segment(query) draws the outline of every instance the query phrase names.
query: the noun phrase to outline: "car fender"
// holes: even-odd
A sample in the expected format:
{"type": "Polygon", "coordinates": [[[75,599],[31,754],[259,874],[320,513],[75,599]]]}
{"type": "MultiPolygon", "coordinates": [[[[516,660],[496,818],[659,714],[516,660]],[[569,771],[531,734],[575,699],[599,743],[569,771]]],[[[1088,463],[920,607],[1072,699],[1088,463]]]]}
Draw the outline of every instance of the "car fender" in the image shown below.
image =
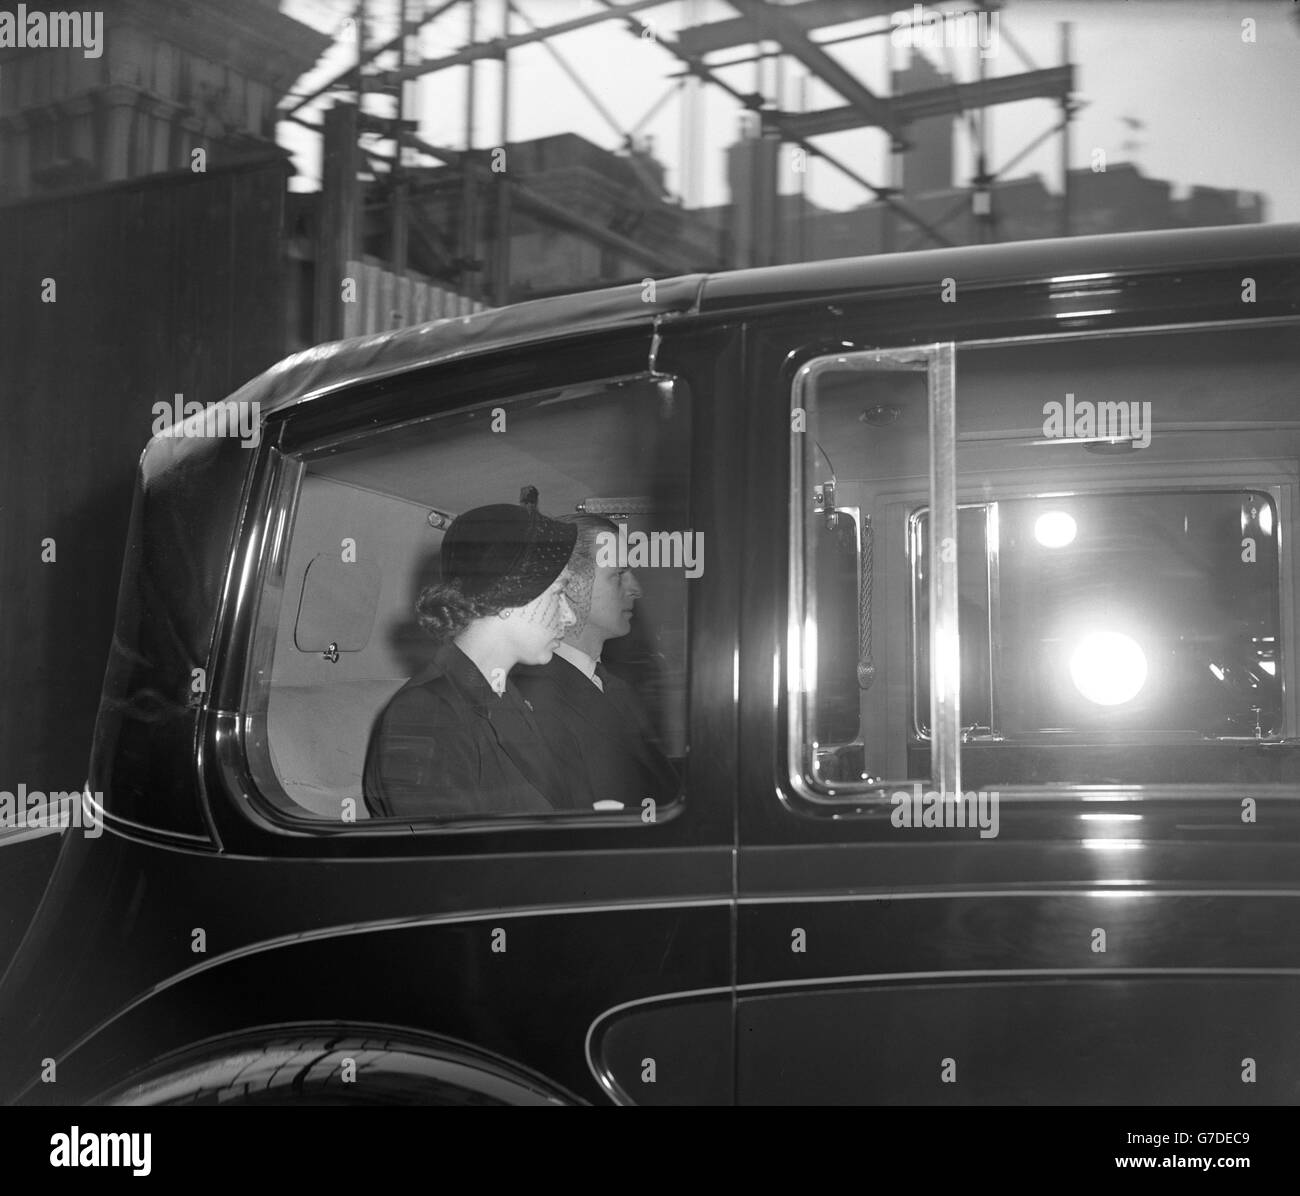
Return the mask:
{"type": "Polygon", "coordinates": [[[310,1105],[577,1105],[587,1103],[529,1069],[468,1044],[401,1027],[318,1022],[261,1026],[208,1039],[168,1054],[90,1102],[95,1105],[134,1106],[203,1104],[310,1105]]]}

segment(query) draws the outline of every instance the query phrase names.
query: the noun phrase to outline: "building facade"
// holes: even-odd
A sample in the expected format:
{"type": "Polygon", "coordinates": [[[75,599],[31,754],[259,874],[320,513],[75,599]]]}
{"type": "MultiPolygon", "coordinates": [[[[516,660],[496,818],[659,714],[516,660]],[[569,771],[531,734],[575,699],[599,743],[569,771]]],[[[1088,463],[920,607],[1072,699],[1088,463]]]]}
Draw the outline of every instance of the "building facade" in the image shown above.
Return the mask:
{"type": "Polygon", "coordinates": [[[103,10],[102,43],[94,57],[77,48],[0,47],[0,203],[75,187],[117,182],[145,175],[231,164],[275,150],[276,104],[333,40],[280,13],[276,0],[225,0],[219,5],[178,4],[171,0],[115,0],[103,10]]]}

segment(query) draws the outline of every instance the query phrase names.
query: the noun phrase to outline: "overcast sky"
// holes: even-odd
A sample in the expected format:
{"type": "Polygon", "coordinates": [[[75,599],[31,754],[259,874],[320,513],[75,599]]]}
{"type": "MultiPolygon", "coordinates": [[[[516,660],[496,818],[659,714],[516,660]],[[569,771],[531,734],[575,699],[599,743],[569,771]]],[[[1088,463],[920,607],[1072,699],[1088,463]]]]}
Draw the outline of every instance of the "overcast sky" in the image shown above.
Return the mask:
{"type": "MultiPolygon", "coordinates": [[[[1003,76],[1026,69],[1012,41],[1040,68],[1060,63],[1060,23],[1070,22],[1078,101],[1084,105],[1073,124],[1072,166],[1087,166],[1096,148],[1104,150],[1108,164],[1131,160],[1148,176],[1169,180],[1179,190],[1198,184],[1265,193],[1269,220],[1300,221],[1300,29],[1295,0],[1008,0],[993,30],[985,70],[1003,76]],[[1246,19],[1254,21],[1253,42],[1242,37],[1246,19]]],[[[613,118],[607,120],[541,44],[511,52],[510,141],[572,130],[612,150],[635,125],[672,83],[679,62],[654,42],[635,38],[619,20],[557,37],[552,43],[613,118]]],[[[737,104],[717,88],[695,83],[693,98],[675,97],[641,131],[654,137],[656,155],[668,166],[668,187],[691,205],[728,202],[723,148],[736,137],[741,117],[737,104]]],[[[435,73],[408,88],[408,102],[427,140],[455,148],[464,146],[466,70],[462,67],[435,73]]],[[[1031,100],[990,109],[990,162],[995,171],[1059,118],[1053,101],[1031,100]]],[[[355,56],[355,37],[342,23],[357,10],[354,0],[283,0],[282,9],[320,29],[340,34],[340,42],[299,85],[309,86],[343,70],[355,56]]],[[[902,65],[908,52],[881,35],[828,50],[878,94],[888,94],[889,62],[902,65]]],[[[818,139],[820,144],[874,183],[888,182],[887,138],[879,130],[859,130],[818,139]]],[[[689,25],[736,15],[725,0],[678,0],[638,14],[666,35],[689,25]]],[[[496,146],[500,139],[499,66],[488,61],[477,68],[476,146],[496,146]]],[[[850,208],[869,199],[866,191],[816,162],[805,180],[810,198],[830,208],[850,208]]],[[[792,62],[780,78],[787,109],[839,106],[844,100],[792,62]]],[[[441,17],[420,39],[426,59],[453,52],[466,43],[468,31],[463,5],[441,17]]],[[[514,0],[515,9],[537,27],[599,10],[597,0],[514,0]]],[[[302,190],[319,185],[315,135],[282,123],[282,139],[295,153],[302,190]]],[[[1060,185],[1060,142],[1053,137],[1006,177],[1040,174],[1052,190],[1060,185]]],[[[936,63],[965,82],[976,77],[978,47],[926,51],[936,63]]],[[[398,0],[368,0],[375,37],[394,32],[398,0]]],[[[500,33],[504,0],[478,0],[479,39],[500,33]]],[[[718,72],[745,92],[759,87],[758,68],[748,63],[718,72]]],[[[879,18],[816,32],[819,42],[886,25],[879,18]]],[[[958,180],[970,175],[970,153],[961,136],[955,165],[958,180]]],[[[799,182],[788,151],[781,189],[794,190],[799,182]]],[[[709,61],[749,57],[752,46],[713,54],[709,61]]],[[[761,85],[773,97],[779,78],[769,63],[761,85]]],[[[515,16],[512,32],[529,27],[515,16]]]]}

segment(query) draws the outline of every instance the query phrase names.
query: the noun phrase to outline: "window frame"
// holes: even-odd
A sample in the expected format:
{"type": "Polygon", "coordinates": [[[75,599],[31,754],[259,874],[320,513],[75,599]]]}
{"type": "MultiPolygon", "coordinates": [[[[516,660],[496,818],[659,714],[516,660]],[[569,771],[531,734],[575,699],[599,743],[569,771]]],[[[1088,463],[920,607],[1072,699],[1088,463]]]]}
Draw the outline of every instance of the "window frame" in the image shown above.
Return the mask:
{"type": "MultiPolygon", "coordinates": [[[[572,378],[568,383],[548,383],[528,389],[494,387],[443,405],[431,397],[428,408],[412,414],[408,397],[419,382],[418,370],[403,372],[397,379],[405,400],[390,419],[370,420],[300,440],[290,452],[279,448],[280,436],[268,447],[266,499],[261,508],[261,537],[254,553],[256,564],[244,590],[252,607],[246,650],[241,661],[237,722],[246,772],[246,791],[260,821],[277,831],[323,838],[432,835],[438,838],[491,835],[522,830],[540,834],[664,825],[680,820],[690,802],[691,651],[691,590],[687,592],[682,722],[688,734],[681,793],[671,804],[657,808],[654,823],[644,822],[639,808],[622,811],[560,811],[536,815],[487,815],[449,820],[373,819],[366,816],[347,823],[314,815],[293,799],[282,785],[271,758],[267,720],[273,660],[280,627],[293,534],[309,460],[406,428],[531,401],[567,386],[587,389],[633,383],[671,383],[685,394],[688,406],[687,434],[693,458],[696,399],[687,376],[651,367],[572,378]]],[[[694,500],[689,489],[686,498],[692,528],[695,522],[694,500]]],[[[288,411],[287,420],[312,413],[288,411]]]]}
{"type": "MultiPolygon", "coordinates": [[[[908,660],[907,673],[911,699],[908,711],[908,735],[923,743],[931,742],[930,728],[923,729],[918,721],[919,667],[919,590],[916,567],[919,556],[920,525],[929,508],[927,504],[907,514],[905,539],[909,571],[909,588],[906,624],[908,660]]],[[[957,502],[958,522],[962,511],[985,509],[984,529],[986,549],[984,577],[989,620],[986,640],[989,654],[988,701],[991,722],[988,729],[996,735],[997,727],[991,724],[997,714],[998,644],[995,630],[1001,617],[998,608],[1000,576],[999,555],[998,540],[996,533],[998,500],[982,502],[961,502],[957,502]],[[990,526],[996,530],[991,538],[990,526]]],[[[968,732],[974,729],[974,725],[963,725],[961,731],[963,742],[967,741],[968,732]]]]}
{"type": "MultiPolygon", "coordinates": [[[[1217,483],[1204,482],[1204,469],[1197,467],[1196,479],[1203,484],[1182,484],[1174,477],[1161,486],[1146,482],[1087,490],[1056,490],[1018,494],[1000,493],[983,501],[959,501],[958,510],[985,510],[986,542],[996,546],[987,550],[986,594],[988,599],[989,699],[991,726],[963,726],[962,743],[989,741],[1016,744],[1033,742],[1023,735],[1008,736],[999,725],[998,688],[1002,662],[999,591],[1001,543],[996,537],[1001,505],[1019,501],[1157,495],[1228,494],[1244,491],[1268,496],[1277,515],[1278,667],[1282,706],[1282,734],[1263,738],[1260,742],[1276,744],[1297,740],[1300,717],[1292,700],[1295,657],[1283,628],[1283,614],[1287,609],[1291,580],[1283,547],[1282,525],[1295,514],[1300,482],[1267,482],[1230,485],[1240,477],[1238,473],[1217,483]],[[981,729],[992,733],[986,736],[970,734],[981,729]],[[995,529],[993,541],[987,538],[990,526],[995,529]]],[[[912,687],[907,733],[919,743],[929,742],[929,733],[917,724],[919,613],[915,566],[920,523],[929,508],[921,507],[908,514],[907,540],[910,577],[908,612],[909,683],[912,687]]],[[[1151,743],[1169,742],[1170,733],[1139,731],[1122,742],[1140,745],[1147,734],[1151,743]]],[[[1242,743],[1241,737],[1201,735],[1201,742],[1242,743]]],[[[1261,470],[1261,476],[1276,479],[1275,470],[1261,470]]]]}
{"type": "Polygon", "coordinates": [[[917,783],[917,778],[890,778],[856,786],[845,782],[820,793],[802,767],[806,743],[804,709],[810,658],[815,677],[816,649],[809,650],[805,626],[808,616],[805,601],[805,429],[796,431],[796,418],[810,409],[805,396],[812,394],[819,375],[852,370],[868,373],[895,372],[925,372],[926,378],[930,502],[936,515],[930,553],[931,662],[939,661],[948,685],[931,685],[931,726],[937,730],[931,749],[931,776],[923,782],[945,793],[960,793],[960,666],[954,675],[952,654],[937,652],[937,645],[956,624],[958,596],[957,561],[945,561],[937,546],[956,534],[955,449],[955,343],[938,342],[919,346],[838,352],[815,356],[797,369],[790,392],[790,432],[789,538],[785,680],[786,714],[786,778],[793,791],[806,801],[827,806],[874,798],[884,800],[888,791],[917,783]],[[846,797],[836,797],[836,788],[848,790],[846,797]]]}
{"type": "MultiPolygon", "coordinates": [[[[803,619],[804,542],[801,492],[805,484],[801,439],[791,435],[788,504],[790,527],[787,561],[787,601],[784,662],[785,727],[777,732],[786,754],[778,769],[784,784],[808,812],[824,812],[843,818],[874,817],[886,808],[890,791],[918,780],[820,784],[803,770],[804,738],[803,692],[797,684],[802,667],[800,625],[803,619]]],[[[1274,745],[1300,745],[1300,645],[1292,651],[1291,640],[1300,640],[1300,554],[1291,547],[1292,529],[1300,528],[1300,482],[1294,459],[1256,457],[1248,460],[1195,464],[1197,479],[1215,479],[1203,489],[1246,488],[1267,492],[1274,500],[1278,517],[1279,648],[1284,734],[1274,745]]],[[[955,377],[957,357],[973,350],[1220,332],[1231,334],[1283,328],[1300,329],[1300,319],[1288,315],[1265,318],[1155,323],[1117,329],[1069,329],[1043,334],[1013,334],[938,343],[952,352],[951,420],[945,425],[936,421],[934,391],[928,387],[931,478],[927,506],[938,511],[940,498],[935,485],[935,426],[948,427],[939,460],[951,460],[947,518],[955,530],[958,507],[979,502],[969,482],[963,483],[956,470],[955,377]]],[[[1161,801],[1222,799],[1224,782],[1182,782],[1101,784],[1068,782],[1007,785],[999,789],[1000,798],[1018,803],[1077,801],[1161,801]]],[[[932,745],[932,765],[939,745],[952,759],[943,758],[942,775],[956,782],[941,789],[936,767],[928,784],[946,793],[960,792],[961,723],[959,702],[948,702],[943,722],[934,707],[935,683],[931,673],[932,727],[939,737],[932,745]]],[[[811,378],[852,356],[889,356],[919,352],[934,346],[929,344],[822,352],[802,363],[790,386],[790,420],[800,408],[811,378]]],[[[1007,472],[1000,481],[997,499],[1068,496],[1072,491],[1041,488],[1029,468],[1007,472]]],[[[1300,783],[1247,781],[1231,783],[1232,794],[1258,798],[1300,797],[1300,783]]],[[[889,512],[910,500],[896,493],[884,505],[875,527],[877,554],[889,550],[889,512]]],[[[1142,489],[1188,490],[1185,479],[1146,478],[1142,489]]],[[[1087,493],[1119,493],[1133,490],[1132,482],[1106,478],[1087,493]]],[[[956,665],[959,700],[960,660],[949,650],[943,659],[947,676],[956,665]]],[[[950,576],[952,610],[946,620],[956,626],[956,568],[950,576]]],[[[909,640],[904,661],[910,689],[912,648],[909,640]]],[[[1270,421],[1268,427],[1300,427],[1300,420],[1270,421]]],[[[938,657],[932,618],[930,653],[932,667],[938,657]]],[[[910,563],[906,623],[911,631],[910,563]]],[[[936,561],[930,561],[930,585],[937,582],[936,561]]],[[[943,537],[931,535],[931,557],[943,537]]],[[[911,724],[913,703],[910,699],[904,722],[911,724]]],[[[1191,469],[1188,463],[1173,463],[1172,469],[1191,469]]],[[[932,593],[931,611],[940,610],[932,593]]]]}

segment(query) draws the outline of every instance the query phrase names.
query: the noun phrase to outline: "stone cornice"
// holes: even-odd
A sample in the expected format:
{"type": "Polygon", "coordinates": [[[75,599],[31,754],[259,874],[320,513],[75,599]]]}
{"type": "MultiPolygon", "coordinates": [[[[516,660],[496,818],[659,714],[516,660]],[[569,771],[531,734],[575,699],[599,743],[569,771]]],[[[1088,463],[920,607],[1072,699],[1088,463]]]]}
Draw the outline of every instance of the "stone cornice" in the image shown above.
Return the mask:
{"type": "Polygon", "coordinates": [[[193,0],[117,0],[106,14],[105,39],[111,42],[113,28],[131,24],[150,36],[164,40],[201,57],[227,64],[245,76],[286,88],[308,70],[333,43],[332,38],[255,0],[220,0],[203,4],[193,0]]]}

